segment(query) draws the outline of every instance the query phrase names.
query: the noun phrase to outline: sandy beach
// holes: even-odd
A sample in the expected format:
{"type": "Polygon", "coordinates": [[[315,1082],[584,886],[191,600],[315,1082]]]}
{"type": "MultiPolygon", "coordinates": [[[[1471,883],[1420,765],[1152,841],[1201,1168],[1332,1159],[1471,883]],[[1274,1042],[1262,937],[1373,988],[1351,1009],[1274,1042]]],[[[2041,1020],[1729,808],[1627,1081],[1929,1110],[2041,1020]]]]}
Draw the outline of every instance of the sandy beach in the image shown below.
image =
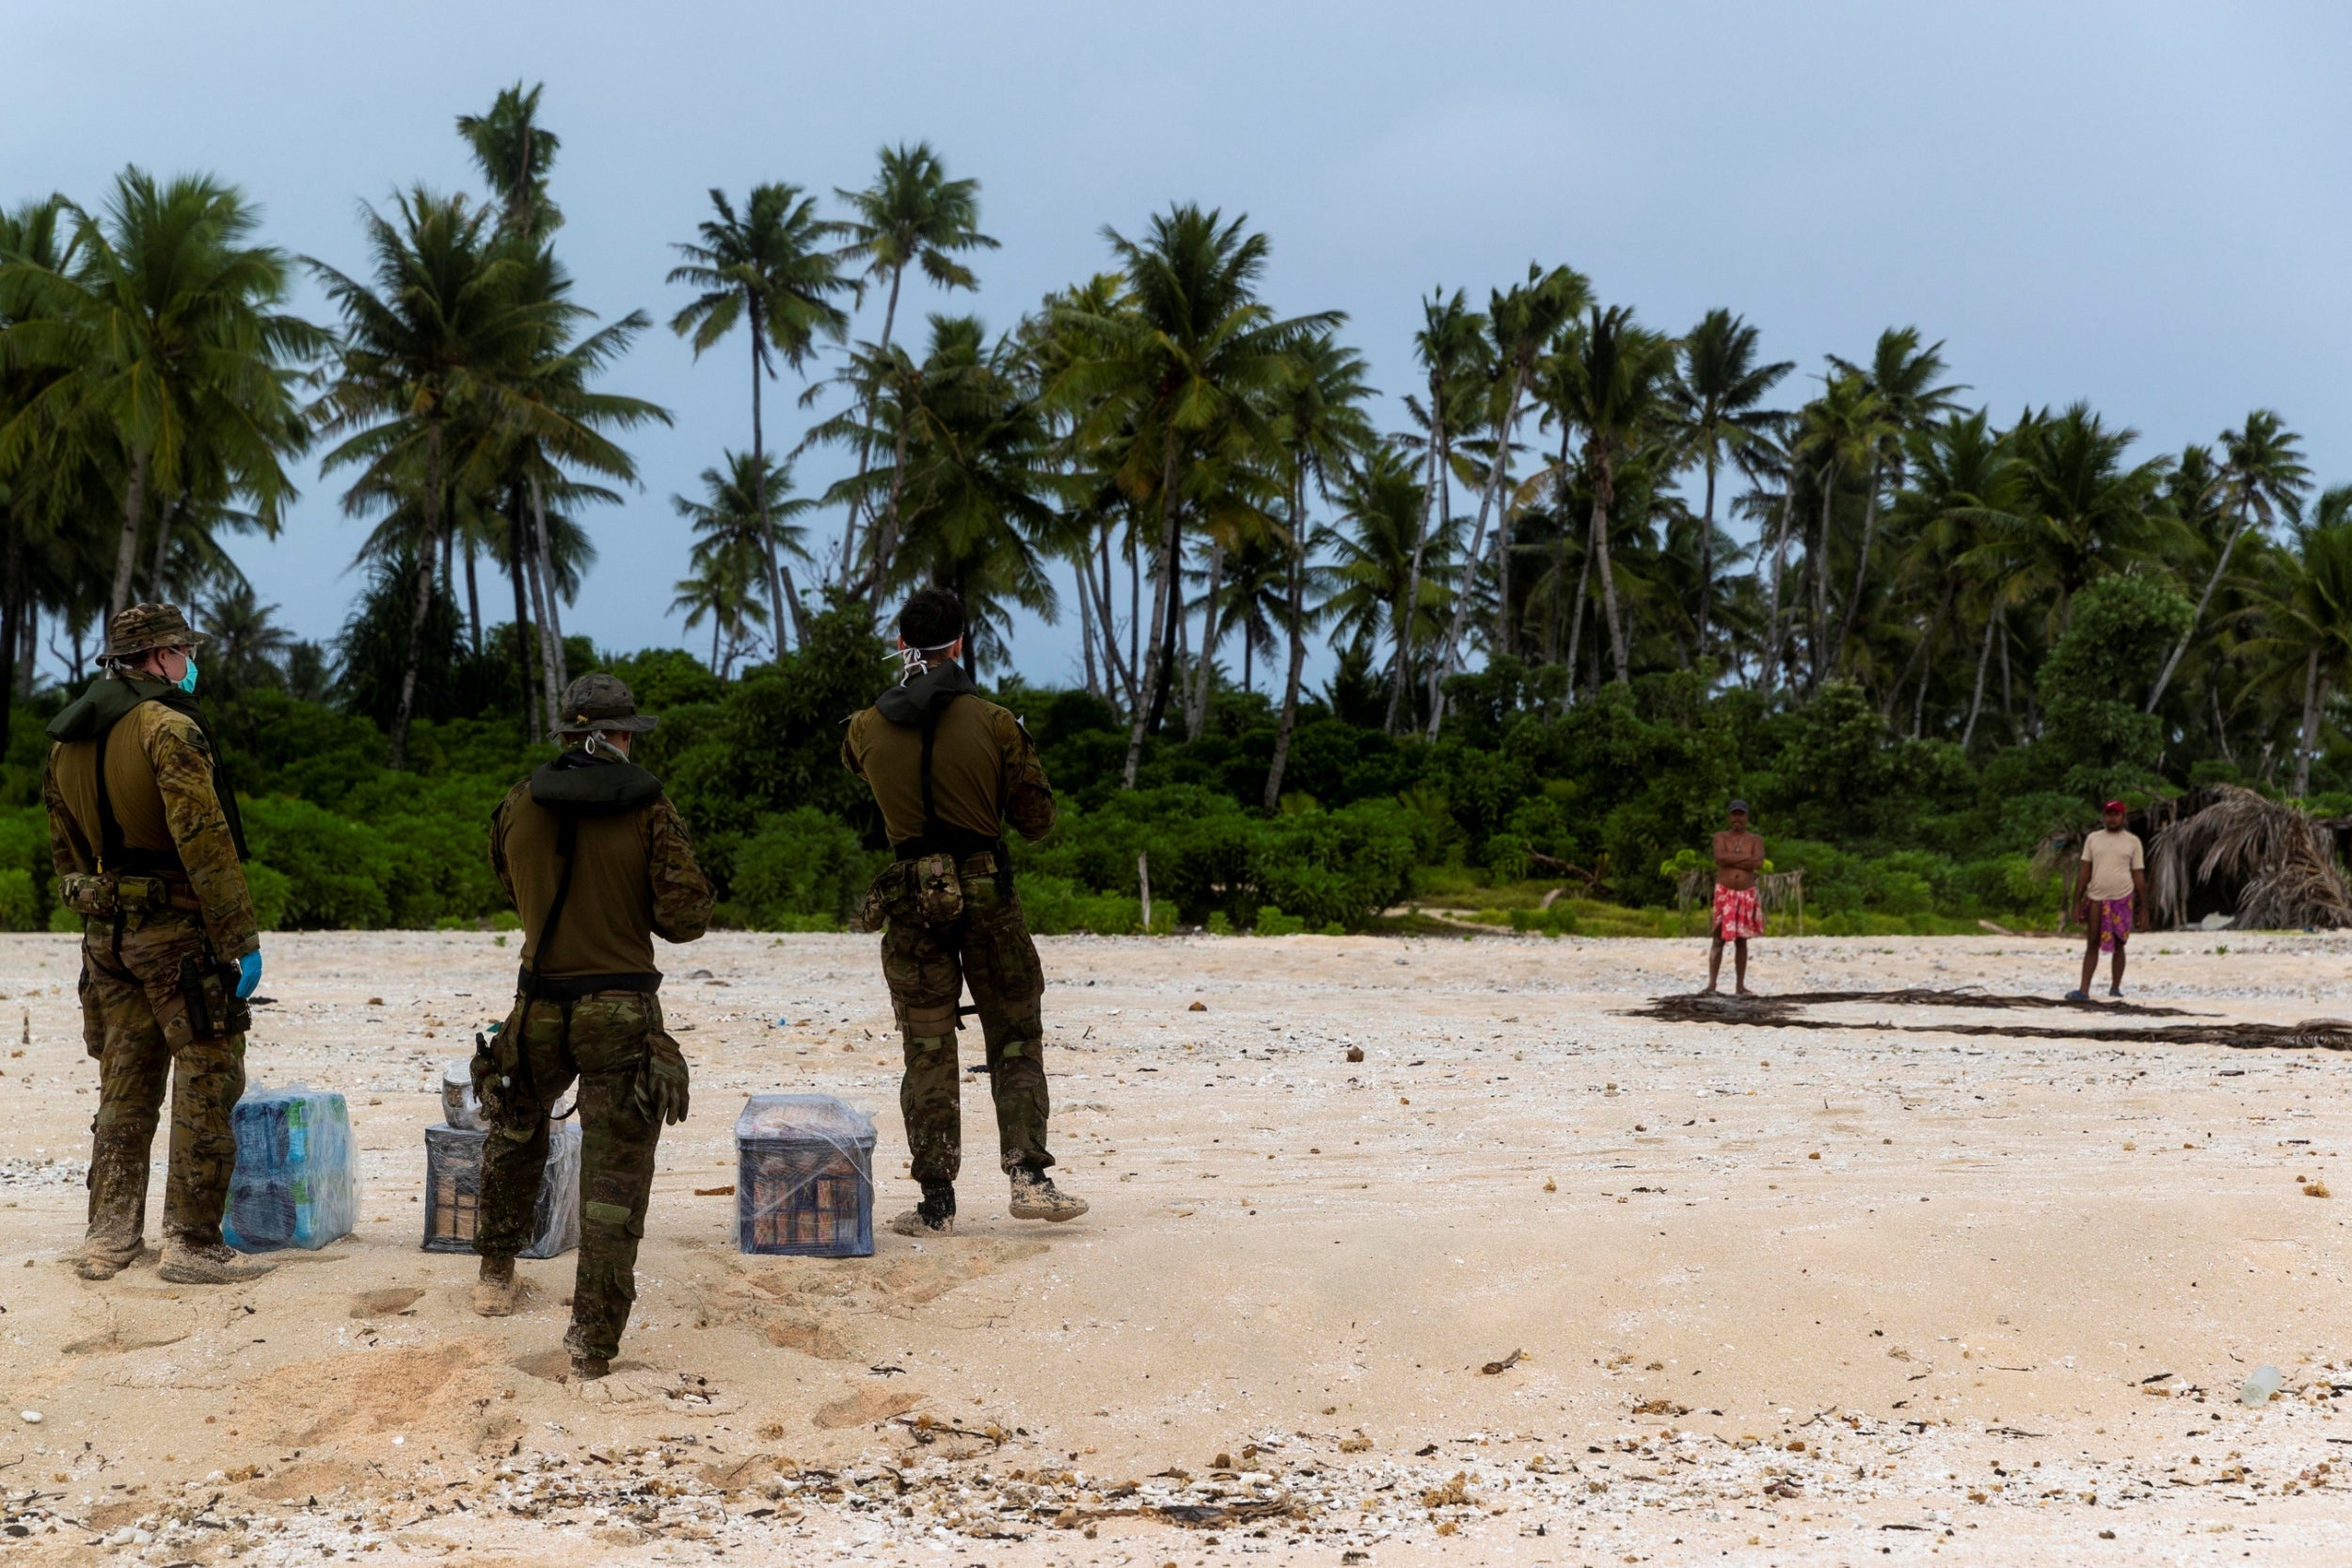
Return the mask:
{"type": "MultiPolygon", "coordinates": [[[[505,1008],[514,954],[488,933],[373,933],[273,938],[248,1076],[347,1094],[367,1186],[358,1233],[245,1288],[174,1288],[145,1265],[92,1286],[59,1260],[78,1243],[95,1070],[83,1053],[70,938],[0,938],[8,1129],[0,1143],[1,1556],[88,1562],[749,1560],[1040,1564],[1370,1563],[2341,1562],[2352,1559],[2344,1292],[2352,1118],[2331,1052],[1952,1034],[1946,1026],[2270,1022],[2352,1015],[2352,940],[2232,933],[2150,934],[2135,943],[2132,997],[2184,1018],[1864,1004],[1807,1008],[1815,1027],[1626,1017],[1704,978],[1704,944],[1522,938],[1045,941],[1057,1174],[1094,1212],[1064,1227],[1009,1220],[982,1079],[967,1075],[963,1235],[923,1245],[882,1233],[868,1260],[739,1257],[730,1242],[733,1116],[753,1091],[831,1092],[876,1116],[879,1222],[913,1199],[896,1100],[898,1047],[869,938],[726,934],[672,953],[664,1006],[694,1065],[694,1115],[664,1137],[634,1320],[613,1378],[571,1384],[559,1348],[574,1259],[525,1262],[532,1309],[497,1322],[467,1310],[470,1260],[420,1252],[424,1127],[438,1118],[438,1069],[505,1008]],[[2257,1409],[2238,1390],[2266,1363],[2284,1387],[2257,1409]]],[[[1762,942],[1752,978],[1763,992],[1937,987],[2056,997],[2074,983],[2074,943],[1990,937],[1762,942]]]]}

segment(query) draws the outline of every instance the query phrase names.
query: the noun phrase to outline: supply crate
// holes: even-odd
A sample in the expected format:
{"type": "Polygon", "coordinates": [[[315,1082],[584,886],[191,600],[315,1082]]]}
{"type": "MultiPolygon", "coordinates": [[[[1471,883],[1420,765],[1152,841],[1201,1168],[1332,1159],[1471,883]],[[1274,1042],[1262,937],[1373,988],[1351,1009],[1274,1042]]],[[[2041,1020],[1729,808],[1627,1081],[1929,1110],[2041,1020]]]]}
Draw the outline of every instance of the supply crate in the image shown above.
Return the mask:
{"type": "MultiPolygon", "coordinates": [[[[471,1252],[478,1228],[483,1152],[488,1132],[439,1124],[425,1129],[427,1162],[423,1250],[449,1253],[471,1252]]],[[[519,1256],[532,1259],[554,1258],[579,1245],[581,1133],[577,1121],[566,1120],[550,1124],[548,1152],[532,1227],[532,1242],[519,1256]]]]}
{"type": "Polygon", "coordinates": [[[758,1095],[749,1099],[735,1126],[739,1165],[736,1208],[737,1243],[742,1253],[821,1257],[867,1257],[874,1251],[872,1159],[876,1134],[870,1117],[831,1096],[758,1095]]]}

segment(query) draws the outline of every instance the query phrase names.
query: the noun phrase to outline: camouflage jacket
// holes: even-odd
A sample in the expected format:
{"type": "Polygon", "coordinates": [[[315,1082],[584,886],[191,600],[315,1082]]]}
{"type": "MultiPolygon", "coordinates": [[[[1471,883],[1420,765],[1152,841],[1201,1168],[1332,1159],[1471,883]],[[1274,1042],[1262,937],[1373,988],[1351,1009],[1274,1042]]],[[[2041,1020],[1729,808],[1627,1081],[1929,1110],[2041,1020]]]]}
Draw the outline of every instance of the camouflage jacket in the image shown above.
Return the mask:
{"type": "Polygon", "coordinates": [[[215,955],[231,961],[259,947],[256,918],[234,832],[216,789],[213,747],[199,721],[156,698],[169,689],[160,682],[103,676],[50,727],[56,739],[45,772],[43,795],[50,821],[54,870],[59,875],[98,871],[103,841],[96,784],[103,740],[108,802],[126,849],[166,863],[177,857],[215,955]]]}

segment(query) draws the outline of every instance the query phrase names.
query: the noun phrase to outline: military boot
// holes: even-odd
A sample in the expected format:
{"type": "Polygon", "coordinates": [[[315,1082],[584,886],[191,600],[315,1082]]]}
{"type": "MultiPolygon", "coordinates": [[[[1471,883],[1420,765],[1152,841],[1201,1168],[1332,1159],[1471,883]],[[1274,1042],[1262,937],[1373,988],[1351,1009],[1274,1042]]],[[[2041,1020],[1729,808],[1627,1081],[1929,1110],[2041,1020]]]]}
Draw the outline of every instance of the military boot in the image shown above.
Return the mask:
{"type": "Polygon", "coordinates": [[[76,1274],[85,1280],[99,1281],[109,1279],[137,1260],[143,1249],[139,1242],[134,1240],[125,1246],[110,1237],[90,1237],[72,1259],[76,1274]]]}
{"type": "Polygon", "coordinates": [[[1060,1191],[1042,1168],[1021,1166],[1010,1172],[1010,1214],[1016,1218],[1061,1222],[1076,1218],[1088,1212],[1089,1206],[1085,1200],[1060,1191]]]}
{"type": "Polygon", "coordinates": [[[482,1259],[478,1277],[471,1291],[471,1307],[480,1316],[501,1317],[514,1314],[521,1305],[524,1289],[523,1283],[516,1275],[514,1259],[485,1255],[482,1259]]]}
{"type": "Polygon", "coordinates": [[[608,1357],[591,1354],[586,1348],[580,1326],[574,1323],[564,1337],[564,1346],[570,1355],[571,1376],[585,1382],[599,1379],[611,1374],[611,1363],[608,1357]]]}
{"type": "Polygon", "coordinates": [[[895,1216],[888,1227],[897,1234],[918,1238],[948,1237],[955,1234],[956,1199],[952,1184],[946,1182],[924,1182],[924,1196],[918,1206],[895,1216]]]}
{"type": "Polygon", "coordinates": [[[175,1238],[165,1239],[158,1273],[163,1281],[176,1284],[213,1285],[245,1283],[267,1274],[277,1266],[276,1262],[244,1256],[220,1242],[201,1245],[175,1238]]]}

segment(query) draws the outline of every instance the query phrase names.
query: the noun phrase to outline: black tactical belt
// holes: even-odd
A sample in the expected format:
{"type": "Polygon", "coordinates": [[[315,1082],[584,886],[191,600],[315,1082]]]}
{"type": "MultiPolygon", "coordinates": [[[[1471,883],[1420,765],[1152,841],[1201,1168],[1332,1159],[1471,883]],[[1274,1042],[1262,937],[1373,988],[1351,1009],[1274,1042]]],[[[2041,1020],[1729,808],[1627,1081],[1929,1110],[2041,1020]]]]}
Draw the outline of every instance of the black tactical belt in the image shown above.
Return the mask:
{"type": "Polygon", "coordinates": [[[519,967],[517,982],[517,992],[527,999],[573,1003],[600,992],[614,991],[647,993],[659,991],[663,977],[659,972],[605,974],[551,977],[536,975],[529,967],[519,967]]]}

